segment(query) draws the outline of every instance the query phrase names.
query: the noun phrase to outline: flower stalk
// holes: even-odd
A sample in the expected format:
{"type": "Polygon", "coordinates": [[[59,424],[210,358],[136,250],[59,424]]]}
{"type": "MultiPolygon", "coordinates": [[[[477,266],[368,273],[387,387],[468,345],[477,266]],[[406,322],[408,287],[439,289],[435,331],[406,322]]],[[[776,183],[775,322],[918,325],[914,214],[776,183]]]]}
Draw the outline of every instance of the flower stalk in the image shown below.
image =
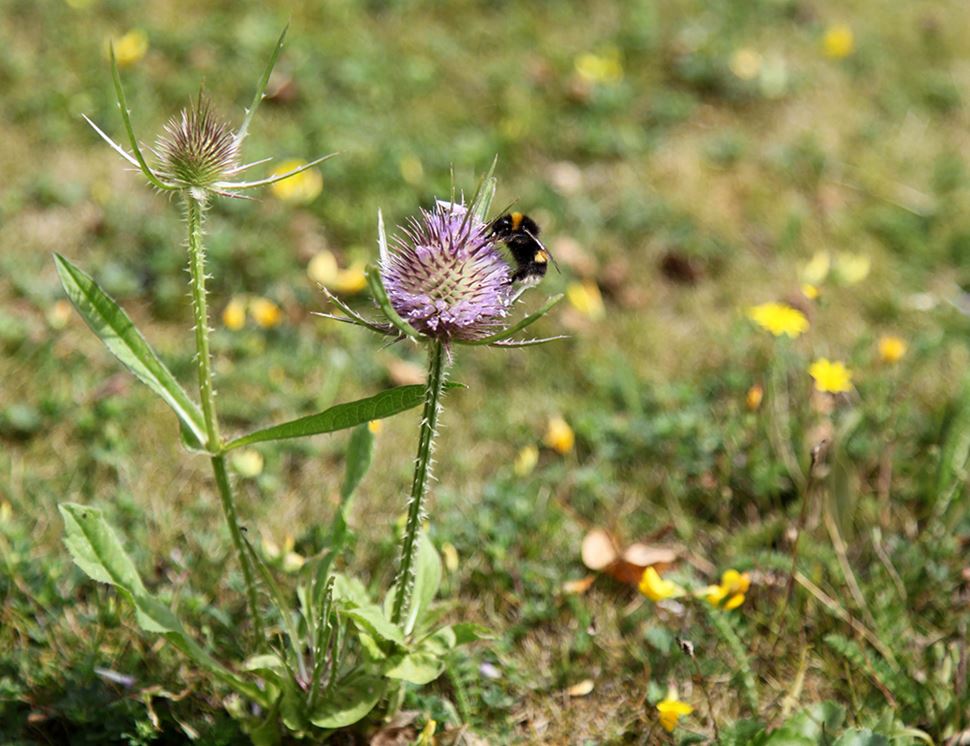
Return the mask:
{"type": "Polygon", "coordinates": [[[429,344],[429,364],[426,393],[409,504],[409,508],[396,581],[391,621],[399,625],[409,608],[415,577],[415,557],[418,545],[417,540],[423,516],[423,503],[427,490],[431,471],[433,447],[441,405],[441,397],[444,387],[447,367],[444,345],[440,339],[429,344]]]}
{"type": "Polygon", "coordinates": [[[262,640],[258,603],[252,568],[246,552],[223,454],[215,405],[215,393],[212,377],[206,289],[205,254],[203,239],[204,202],[190,190],[183,191],[187,229],[191,294],[194,318],[196,351],[199,391],[206,432],[206,449],[211,455],[211,462],[223,510],[243,573],[249,610],[257,640],[262,640]]]}

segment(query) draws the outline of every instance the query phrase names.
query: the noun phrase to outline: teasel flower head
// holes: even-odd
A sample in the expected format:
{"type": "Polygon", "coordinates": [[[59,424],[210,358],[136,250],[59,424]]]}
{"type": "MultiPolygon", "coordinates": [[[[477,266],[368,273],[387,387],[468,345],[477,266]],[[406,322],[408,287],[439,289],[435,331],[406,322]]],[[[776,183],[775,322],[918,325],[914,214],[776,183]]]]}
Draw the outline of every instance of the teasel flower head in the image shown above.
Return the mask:
{"type": "Polygon", "coordinates": [[[241,172],[270,159],[240,165],[240,150],[255,112],[264,95],[272,70],[280,54],[286,32],[284,28],[270,61],[259,82],[255,96],[238,129],[234,131],[214,114],[208,101],[200,94],[197,102],[184,109],[167,123],[154,148],[156,162],[153,168],[143,154],[132,125],[126,97],[113,51],[111,57],[115,92],[131,152],[117,143],[85,115],[85,120],[121,156],[144,175],[149,183],[161,191],[176,192],[190,192],[194,198],[203,202],[211,194],[240,198],[240,192],[272,184],[294,176],[330,158],[333,154],[322,157],[288,171],[252,181],[234,180],[241,172]]]}
{"type": "Polygon", "coordinates": [[[495,182],[490,170],[468,205],[461,199],[437,200],[433,207],[407,220],[388,242],[382,216],[378,215],[379,263],[367,270],[367,279],[372,295],[385,318],[380,320],[369,320],[323,286],[323,291],[341,311],[342,315],[318,314],[332,319],[361,326],[390,337],[442,343],[450,350],[453,345],[489,345],[499,347],[521,347],[562,339],[558,336],[536,339],[514,339],[516,334],[542,318],[563,296],[553,296],[538,310],[516,323],[508,324],[509,314],[525,288],[512,283],[512,269],[503,256],[499,241],[485,217],[495,192],[495,182]]]}
{"type": "Polygon", "coordinates": [[[423,335],[446,342],[457,340],[473,341],[495,334],[508,314],[512,299],[509,266],[502,257],[488,226],[461,204],[440,201],[430,210],[422,210],[418,218],[410,218],[392,242],[391,250],[382,254],[379,266],[381,279],[391,305],[400,317],[423,335]]]}

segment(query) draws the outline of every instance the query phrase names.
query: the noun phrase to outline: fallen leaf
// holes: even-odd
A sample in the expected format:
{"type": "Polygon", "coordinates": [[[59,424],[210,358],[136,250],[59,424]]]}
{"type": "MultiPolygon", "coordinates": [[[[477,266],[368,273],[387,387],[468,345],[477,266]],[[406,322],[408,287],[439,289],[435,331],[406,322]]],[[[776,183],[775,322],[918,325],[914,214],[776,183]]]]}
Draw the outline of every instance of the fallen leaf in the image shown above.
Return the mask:
{"type": "Polygon", "coordinates": [[[569,687],[566,691],[569,697],[583,697],[589,695],[593,690],[595,685],[593,679],[587,679],[569,687]]]}
{"type": "Polygon", "coordinates": [[[597,576],[595,575],[589,575],[583,578],[571,580],[562,584],[562,591],[567,594],[581,595],[587,592],[594,582],[597,576]]]}
{"type": "Polygon", "coordinates": [[[604,570],[618,558],[619,551],[611,536],[605,531],[601,529],[594,529],[587,533],[582,542],[581,555],[584,565],[591,570],[598,571],[604,570]]]}

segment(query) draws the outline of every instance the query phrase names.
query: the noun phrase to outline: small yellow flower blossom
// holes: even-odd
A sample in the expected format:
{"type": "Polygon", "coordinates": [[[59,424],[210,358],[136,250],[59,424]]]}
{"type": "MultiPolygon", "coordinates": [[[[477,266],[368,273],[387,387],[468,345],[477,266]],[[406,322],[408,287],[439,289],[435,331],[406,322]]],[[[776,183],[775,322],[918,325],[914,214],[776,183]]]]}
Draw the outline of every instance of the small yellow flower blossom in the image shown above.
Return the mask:
{"type": "Polygon", "coordinates": [[[818,286],[808,283],[804,283],[801,287],[802,296],[809,300],[817,300],[820,296],[820,290],[818,286]]]}
{"type": "Polygon", "coordinates": [[[740,573],[736,570],[730,569],[723,573],[720,585],[711,585],[699,592],[712,606],[719,606],[726,610],[732,610],[740,606],[745,601],[745,595],[750,587],[750,577],[748,573],[740,573]]]}
{"type": "Polygon", "coordinates": [[[577,56],[574,62],[576,72],[585,82],[593,84],[599,83],[612,85],[621,81],[624,73],[618,50],[611,48],[603,54],[585,53],[577,56]]]}
{"type": "Polygon", "coordinates": [[[664,580],[659,574],[653,566],[649,566],[644,571],[638,586],[641,593],[652,601],[657,602],[668,599],[681,597],[685,595],[685,590],[680,586],[672,581],[664,580]]]}
{"type": "Polygon", "coordinates": [[[307,273],[310,279],[337,293],[344,294],[354,294],[363,290],[367,284],[365,269],[367,265],[363,262],[356,262],[346,269],[340,268],[335,255],[330,250],[323,250],[312,258],[307,267],[307,273]]]}
{"type": "Polygon", "coordinates": [[[575,443],[575,437],[574,432],[568,423],[561,416],[556,416],[549,419],[546,433],[544,439],[546,445],[560,454],[564,455],[572,451],[575,443]]]}
{"type": "Polygon", "coordinates": [[[821,284],[827,277],[831,267],[832,261],[829,251],[817,251],[805,266],[804,264],[801,273],[801,278],[804,283],[817,286],[821,284]]]}
{"type": "Polygon", "coordinates": [[[243,478],[254,478],[258,476],[262,473],[264,466],[264,460],[262,454],[258,451],[254,449],[242,449],[232,453],[231,458],[231,462],[234,470],[243,478]]]}
{"type": "Polygon", "coordinates": [[[871,268],[871,259],[866,255],[847,252],[843,252],[837,255],[834,269],[837,277],[840,282],[845,285],[853,285],[859,283],[867,277],[871,268]]]}
{"type": "Polygon", "coordinates": [[[755,411],[759,409],[763,400],[764,390],[761,384],[754,384],[749,389],[746,395],[746,405],[749,411],[755,411]]]}
{"type": "Polygon", "coordinates": [[[271,328],[277,326],[282,320],[282,312],[279,306],[271,300],[261,297],[257,297],[250,302],[249,311],[257,325],[263,328],[271,328]]]}
{"type": "Polygon", "coordinates": [[[605,308],[599,288],[593,280],[585,280],[581,282],[573,282],[568,287],[566,293],[569,303],[578,311],[591,320],[597,321],[605,318],[605,308]]]}
{"type": "Polygon", "coordinates": [[[378,419],[368,421],[368,429],[372,435],[378,435],[382,432],[383,428],[383,422],[378,419]]]}
{"type": "Polygon", "coordinates": [[[517,476],[522,477],[526,476],[532,472],[537,464],[539,455],[538,448],[534,445],[530,444],[521,448],[516,457],[514,463],[514,471],[517,476]]]}
{"type": "Polygon", "coordinates": [[[0,503],[0,524],[8,523],[11,521],[13,512],[12,506],[10,502],[5,500],[0,503]]]}
{"type": "Polygon", "coordinates": [[[895,364],[906,354],[907,348],[906,342],[900,337],[893,335],[883,335],[878,342],[878,352],[881,362],[888,364],[895,364]]]}
{"type": "Polygon", "coordinates": [[[832,59],[842,59],[848,57],[853,53],[855,45],[854,33],[848,25],[844,24],[833,24],[826,29],[823,39],[823,51],[826,56],[832,59]]]}
{"type": "Polygon", "coordinates": [[[828,393],[844,393],[852,390],[852,372],[840,361],[831,361],[825,358],[819,358],[810,365],[808,372],[815,382],[815,387],[818,391],[828,393]]]}
{"type": "Polygon", "coordinates": [[[240,298],[232,298],[223,310],[222,319],[224,326],[231,331],[238,331],[244,327],[246,318],[245,302],[240,298]]]}
{"type": "Polygon", "coordinates": [[[114,52],[115,59],[119,67],[127,67],[133,65],[143,59],[147,52],[149,45],[148,35],[143,29],[132,29],[119,38],[114,39],[111,44],[114,52]]]}
{"type": "Polygon", "coordinates": [[[755,50],[748,48],[742,48],[735,51],[730,60],[729,66],[733,74],[740,79],[746,81],[756,79],[762,68],[763,59],[761,54],[755,50]]]}
{"type": "Polygon", "coordinates": [[[444,542],[441,547],[441,553],[445,567],[450,573],[454,573],[459,569],[460,559],[458,552],[455,546],[449,542],[444,542]]]}
{"type": "Polygon", "coordinates": [[[668,697],[657,704],[656,708],[659,714],[659,720],[661,725],[667,732],[671,732],[676,728],[681,717],[691,714],[695,710],[692,706],[679,700],[668,697]]]}
{"type": "Polygon", "coordinates": [[[748,317],[758,325],[775,336],[787,335],[792,338],[798,337],[808,329],[809,325],[807,317],[800,311],[785,304],[770,302],[748,308],[748,317]]]}
{"type": "MultiPolygon", "coordinates": [[[[283,201],[298,204],[309,204],[319,196],[323,188],[323,176],[318,169],[312,168],[273,184],[270,188],[275,197],[283,201]]],[[[283,163],[272,172],[275,177],[306,165],[302,160],[290,160],[283,163]]]]}

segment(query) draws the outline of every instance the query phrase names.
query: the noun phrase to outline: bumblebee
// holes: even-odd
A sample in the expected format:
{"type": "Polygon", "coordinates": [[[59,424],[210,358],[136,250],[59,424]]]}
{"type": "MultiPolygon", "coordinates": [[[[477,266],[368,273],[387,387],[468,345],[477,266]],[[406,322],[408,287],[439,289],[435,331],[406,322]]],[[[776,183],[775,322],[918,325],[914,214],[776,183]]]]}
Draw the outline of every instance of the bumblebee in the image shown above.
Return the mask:
{"type": "Polygon", "coordinates": [[[546,274],[549,262],[554,260],[550,252],[538,239],[540,229],[533,219],[520,212],[513,212],[501,216],[493,222],[491,234],[504,242],[511,253],[517,267],[511,277],[510,283],[522,281],[538,282],[546,274]]]}

